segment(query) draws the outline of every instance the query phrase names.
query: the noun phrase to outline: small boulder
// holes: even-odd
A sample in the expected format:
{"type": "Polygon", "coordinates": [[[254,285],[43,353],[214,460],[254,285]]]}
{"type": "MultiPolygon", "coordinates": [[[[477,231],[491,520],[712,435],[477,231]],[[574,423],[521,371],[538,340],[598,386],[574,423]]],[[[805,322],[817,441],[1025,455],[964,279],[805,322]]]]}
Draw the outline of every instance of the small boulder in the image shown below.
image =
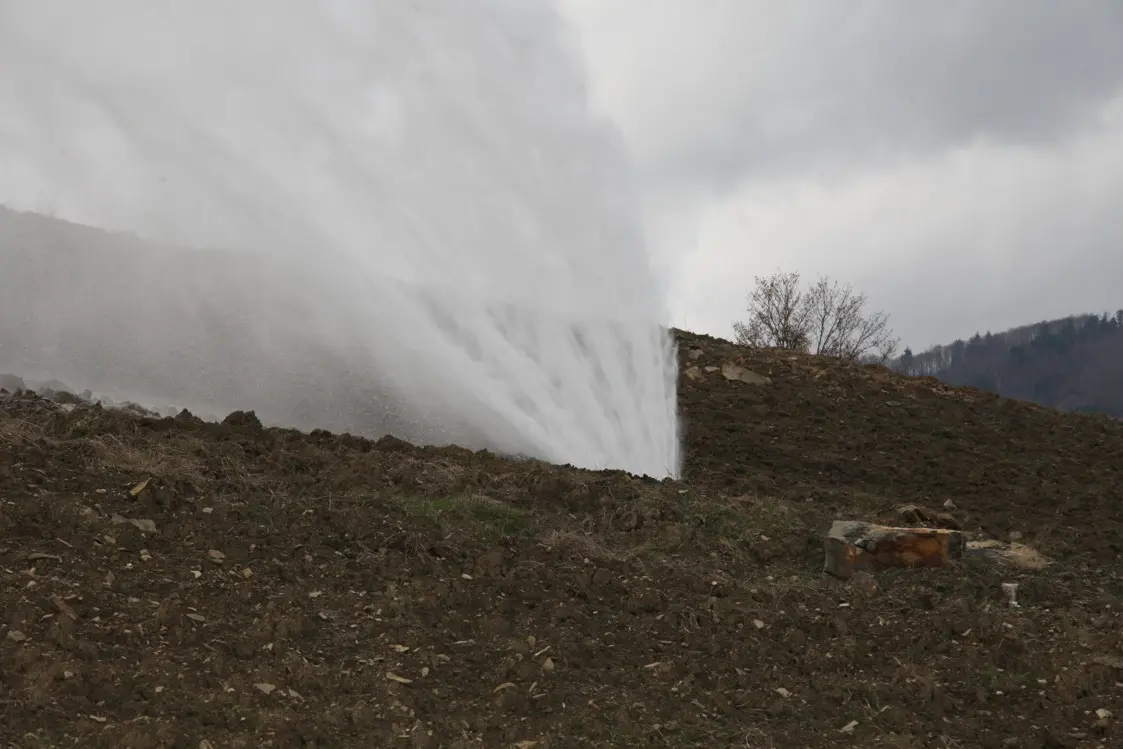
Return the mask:
{"type": "Polygon", "coordinates": [[[929,525],[944,529],[961,530],[961,524],[953,515],[947,512],[939,512],[914,504],[909,504],[898,507],[897,512],[903,522],[918,525],[929,525]]]}
{"type": "Polygon", "coordinates": [[[872,599],[877,595],[879,588],[877,580],[871,573],[863,571],[858,571],[848,580],[847,585],[853,596],[860,599],[872,599]]]}
{"type": "Polygon", "coordinates": [[[771,380],[767,377],[758,374],[742,366],[731,362],[727,362],[721,368],[722,374],[725,379],[732,381],[738,381],[753,385],[765,385],[770,384],[771,380]]]}
{"type": "Polygon", "coordinates": [[[1051,564],[1051,560],[1027,545],[1014,542],[1007,544],[994,540],[984,540],[967,542],[965,554],[969,556],[989,559],[1004,565],[1024,570],[1034,571],[1043,569],[1051,564]]]}
{"type": "Polygon", "coordinates": [[[962,558],[966,543],[961,532],[941,529],[886,527],[858,521],[834,521],[826,539],[824,571],[847,580],[860,571],[871,572],[893,568],[928,568],[944,566],[954,559],[962,558]]]}

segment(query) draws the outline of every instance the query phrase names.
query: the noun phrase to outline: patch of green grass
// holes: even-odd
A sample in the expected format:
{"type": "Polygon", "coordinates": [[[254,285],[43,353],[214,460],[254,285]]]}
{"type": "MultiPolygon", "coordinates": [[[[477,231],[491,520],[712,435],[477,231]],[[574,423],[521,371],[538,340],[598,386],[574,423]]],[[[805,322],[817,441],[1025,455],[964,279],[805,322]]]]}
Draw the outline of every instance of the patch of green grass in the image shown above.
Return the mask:
{"type": "Polygon", "coordinates": [[[405,495],[401,497],[402,508],[407,516],[415,518],[423,518],[438,519],[443,515],[457,510],[463,502],[465,498],[461,496],[441,497],[436,498],[405,495]]]}
{"type": "Polygon", "coordinates": [[[449,527],[477,531],[488,536],[511,537],[523,537],[531,534],[533,523],[531,513],[489,498],[467,494],[460,494],[442,497],[427,497],[403,494],[400,498],[401,506],[406,515],[412,518],[425,518],[449,527]]]}
{"type": "Polygon", "coordinates": [[[494,528],[505,536],[523,536],[529,534],[532,523],[528,513],[506,505],[478,503],[471,505],[471,514],[478,521],[494,528]]]}
{"type": "Polygon", "coordinates": [[[717,540],[723,538],[736,538],[742,535],[751,525],[750,519],[745,513],[727,505],[715,504],[711,505],[699,503],[689,519],[692,524],[700,530],[704,537],[710,540],[717,540]]]}
{"type": "Polygon", "coordinates": [[[740,539],[747,534],[779,535],[789,533],[802,522],[801,513],[788,501],[776,498],[764,497],[751,500],[735,500],[725,501],[710,499],[691,501],[685,511],[681,523],[696,529],[703,538],[712,541],[740,539]]]}

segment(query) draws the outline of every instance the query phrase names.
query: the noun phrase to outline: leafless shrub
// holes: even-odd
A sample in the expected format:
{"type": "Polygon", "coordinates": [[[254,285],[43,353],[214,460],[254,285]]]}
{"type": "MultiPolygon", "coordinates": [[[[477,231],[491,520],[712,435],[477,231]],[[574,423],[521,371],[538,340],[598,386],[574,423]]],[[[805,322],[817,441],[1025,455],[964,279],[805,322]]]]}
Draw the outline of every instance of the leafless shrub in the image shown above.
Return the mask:
{"type": "Polygon", "coordinates": [[[755,277],[755,287],[749,296],[748,318],[733,323],[736,342],[755,347],[771,347],[883,364],[894,355],[900,342],[890,326],[888,314],[881,311],[866,313],[867,296],[855,291],[852,286],[823,277],[806,289],[802,288],[799,274],[778,272],[769,277],[755,277]]]}

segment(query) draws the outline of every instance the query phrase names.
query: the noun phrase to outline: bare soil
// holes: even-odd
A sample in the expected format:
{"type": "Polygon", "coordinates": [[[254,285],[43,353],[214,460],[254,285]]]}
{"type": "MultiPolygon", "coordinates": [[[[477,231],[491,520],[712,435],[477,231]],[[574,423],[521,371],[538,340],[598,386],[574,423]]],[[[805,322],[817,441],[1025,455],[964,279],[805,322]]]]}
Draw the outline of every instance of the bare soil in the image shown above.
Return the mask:
{"type": "Polygon", "coordinates": [[[626,747],[1074,749],[1123,746],[1123,635],[1118,557],[1122,536],[1123,424],[1104,418],[1068,415],[867,367],[777,352],[749,352],[718,340],[682,333],[682,407],[687,454],[685,479],[675,482],[521,462],[455,448],[417,448],[401,442],[263,428],[252,414],[237,412],[218,425],[185,414],[169,420],[27,395],[0,395],[0,747],[162,749],[413,747],[626,747]],[[842,582],[821,573],[823,535],[834,518],[955,525],[976,539],[1019,540],[1054,561],[1042,571],[976,558],[934,571],[893,571],[842,582]],[[769,379],[755,385],[722,376],[731,363],[769,379]],[[1008,603],[1001,584],[1018,583],[1016,608],[1008,603]]]}

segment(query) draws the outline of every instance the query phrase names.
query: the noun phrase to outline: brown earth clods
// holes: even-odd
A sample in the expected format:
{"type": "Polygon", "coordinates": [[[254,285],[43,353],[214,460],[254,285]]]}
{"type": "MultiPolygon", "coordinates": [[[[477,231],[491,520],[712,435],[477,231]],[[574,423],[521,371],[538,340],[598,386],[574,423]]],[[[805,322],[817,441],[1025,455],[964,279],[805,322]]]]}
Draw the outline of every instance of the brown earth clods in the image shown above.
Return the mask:
{"type": "Polygon", "coordinates": [[[252,414],[234,413],[220,426],[182,415],[169,420],[18,394],[0,396],[0,747],[158,749],[409,747],[606,747],[1058,749],[1123,746],[1123,602],[1117,561],[1122,537],[1123,423],[1064,414],[874,368],[774,351],[751,352],[716,339],[679,334],[686,466],[682,483],[506,460],[488,454],[261,427],[252,414]],[[824,535],[834,519],[958,526],[974,540],[1019,541],[1054,561],[1041,571],[973,557],[939,570],[896,570],[839,581],[822,573],[824,535]]]}

